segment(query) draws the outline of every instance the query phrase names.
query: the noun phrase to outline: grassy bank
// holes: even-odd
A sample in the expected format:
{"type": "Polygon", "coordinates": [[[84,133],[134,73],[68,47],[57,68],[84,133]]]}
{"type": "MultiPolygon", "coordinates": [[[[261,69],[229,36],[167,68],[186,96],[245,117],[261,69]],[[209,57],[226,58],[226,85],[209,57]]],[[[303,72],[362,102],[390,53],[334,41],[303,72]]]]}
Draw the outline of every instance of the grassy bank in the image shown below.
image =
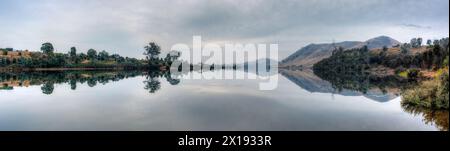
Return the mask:
{"type": "Polygon", "coordinates": [[[448,67],[440,70],[434,79],[421,82],[418,86],[404,91],[402,100],[402,104],[434,109],[449,109],[449,73],[448,67]]]}

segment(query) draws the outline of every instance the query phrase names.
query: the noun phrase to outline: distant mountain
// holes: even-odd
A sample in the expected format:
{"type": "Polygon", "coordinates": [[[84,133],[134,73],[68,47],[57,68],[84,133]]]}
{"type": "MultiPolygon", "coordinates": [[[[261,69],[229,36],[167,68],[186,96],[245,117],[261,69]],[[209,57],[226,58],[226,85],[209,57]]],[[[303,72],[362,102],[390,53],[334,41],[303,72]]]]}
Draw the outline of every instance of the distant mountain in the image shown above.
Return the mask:
{"type": "Polygon", "coordinates": [[[370,39],[364,42],[354,41],[346,41],[334,44],[330,43],[318,44],[311,44],[304,47],[298,50],[294,53],[285,59],[281,61],[280,67],[294,65],[301,65],[305,67],[310,67],[321,60],[330,57],[335,46],[336,47],[343,47],[344,49],[359,48],[367,45],[369,49],[381,48],[384,46],[391,47],[401,43],[396,40],[386,36],[380,36],[375,38],[370,39]]]}
{"type": "Polygon", "coordinates": [[[400,42],[387,36],[380,36],[368,40],[359,45],[358,45],[353,48],[359,48],[365,46],[363,45],[367,45],[369,49],[383,48],[381,47],[385,46],[390,47],[400,44],[402,44],[400,42]]]}

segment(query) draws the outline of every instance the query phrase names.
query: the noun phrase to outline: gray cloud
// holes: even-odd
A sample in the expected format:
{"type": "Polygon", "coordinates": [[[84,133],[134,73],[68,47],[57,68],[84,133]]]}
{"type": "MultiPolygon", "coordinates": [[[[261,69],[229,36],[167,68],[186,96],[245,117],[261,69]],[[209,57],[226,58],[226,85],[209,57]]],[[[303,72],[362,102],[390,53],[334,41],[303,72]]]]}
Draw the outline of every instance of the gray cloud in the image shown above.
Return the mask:
{"type": "Polygon", "coordinates": [[[111,51],[133,57],[141,57],[143,45],[149,41],[155,41],[161,44],[164,50],[168,50],[174,43],[191,43],[193,35],[200,35],[209,42],[229,42],[278,43],[280,47],[280,56],[285,57],[297,49],[309,43],[316,43],[349,40],[365,40],[380,35],[387,35],[404,42],[412,37],[421,36],[425,38],[437,38],[448,36],[449,19],[449,4],[448,0],[340,0],[306,0],[302,1],[288,0],[249,0],[245,1],[233,0],[210,1],[206,0],[127,0],[98,0],[94,1],[86,0],[44,0],[40,1],[26,0],[1,0],[0,5],[0,20],[7,22],[0,30],[3,36],[0,37],[0,47],[14,47],[20,49],[27,49],[38,50],[41,43],[47,41],[53,42],[60,51],[66,51],[72,46],[77,46],[81,50],[92,48],[111,51]]]}
{"type": "Polygon", "coordinates": [[[401,24],[404,26],[408,28],[412,28],[425,29],[430,29],[433,27],[429,26],[425,26],[413,24],[401,24]]]}

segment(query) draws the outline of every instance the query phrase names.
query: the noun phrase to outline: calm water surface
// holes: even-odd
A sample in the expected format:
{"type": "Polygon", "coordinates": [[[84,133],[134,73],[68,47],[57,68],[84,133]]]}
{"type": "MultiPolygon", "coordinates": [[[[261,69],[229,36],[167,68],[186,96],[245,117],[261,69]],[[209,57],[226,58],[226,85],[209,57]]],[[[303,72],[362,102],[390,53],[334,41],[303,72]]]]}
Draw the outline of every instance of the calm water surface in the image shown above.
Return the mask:
{"type": "MultiPolygon", "coordinates": [[[[77,81],[67,81],[51,82],[53,87],[47,88],[44,81],[18,84],[13,85],[10,79],[8,87],[3,81],[4,88],[0,92],[0,130],[149,130],[153,131],[170,130],[271,130],[279,131],[290,130],[312,131],[323,130],[439,130],[446,125],[448,130],[448,111],[443,123],[441,118],[429,117],[424,113],[405,110],[401,105],[401,97],[395,94],[379,92],[375,90],[365,94],[348,90],[337,93],[331,92],[329,84],[309,73],[305,74],[299,72],[289,73],[283,72],[279,76],[278,88],[271,91],[259,91],[258,84],[262,81],[254,80],[177,80],[160,77],[149,78],[148,75],[137,75],[106,80],[89,81],[86,77],[83,82],[77,81]]],[[[82,74],[77,76],[90,77],[82,74]]],[[[47,79],[56,79],[52,77],[47,79]]]]}

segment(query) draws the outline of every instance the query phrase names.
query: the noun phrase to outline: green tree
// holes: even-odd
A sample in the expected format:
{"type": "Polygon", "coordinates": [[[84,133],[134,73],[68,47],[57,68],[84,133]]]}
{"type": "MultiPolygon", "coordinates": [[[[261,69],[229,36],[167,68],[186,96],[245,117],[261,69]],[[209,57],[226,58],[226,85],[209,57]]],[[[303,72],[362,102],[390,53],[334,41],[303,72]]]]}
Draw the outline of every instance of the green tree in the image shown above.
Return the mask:
{"type": "Polygon", "coordinates": [[[45,83],[41,88],[42,92],[43,93],[48,95],[53,93],[54,89],[54,84],[50,82],[45,83]]]}
{"type": "Polygon", "coordinates": [[[71,90],[76,90],[77,85],[76,80],[72,79],[74,80],[70,80],[69,84],[70,83],[71,90]]]}
{"type": "Polygon", "coordinates": [[[96,59],[97,55],[97,51],[93,49],[89,49],[87,53],[88,57],[92,60],[96,59]]]}
{"type": "Polygon", "coordinates": [[[79,63],[77,56],[77,52],[76,47],[71,47],[69,54],[71,61],[75,63],[79,63]]]}
{"type": "Polygon", "coordinates": [[[41,47],[41,51],[43,51],[43,53],[48,54],[53,54],[54,50],[54,48],[52,44],[48,42],[47,43],[43,43],[41,47]]]}
{"type": "Polygon", "coordinates": [[[387,46],[383,46],[382,50],[383,52],[387,52],[388,51],[388,47],[387,46]]]}
{"type": "Polygon", "coordinates": [[[92,78],[88,80],[87,83],[89,87],[95,87],[97,85],[97,81],[93,78],[92,78]]]}
{"type": "Polygon", "coordinates": [[[69,54],[71,58],[77,57],[76,56],[76,47],[71,47],[70,50],[69,54]]]}
{"type": "Polygon", "coordinates": [[[146,59],[149,60],[153,60],[158,57],[159,53],[160,55],[161,50],[160,46],[153,42],[151,42],[146,46],[144,47],[145,51],[144,50],[144,55],[146,55],[146,59]]]}
{"type": "Polygon", "coordinates": [[[400,49],[402,50],[400,50],[402,54],[408,54],[409,52],[409,50],[411,46],[410,44],[404,43],[406,44],[401,45],[400,49]]]}
{"type": "Polygon", "coordinates": [[[432,45],[432,40],[428,39],[427,41],[427,45],[430,46],[432,45]]]}
{"type": "Polygon", "coordinates": [[[99,61],[100,60],[107,60],[109,57],[109,53],[104,50],[102,51],[98,54],[99,61]]]}
{"type": "Polygon", "coordinates": [[[149,93],[154,93],[161,88],[161,87],[160,83],[161,84],[157,78],[146,78],[149,79],[144,81],[145,85],[144,89],[147,90],[148,90],[149,93]]]}
{"type": "Polygon", "coordinates": [[[420,38],[417,38],[417,41],[416,46],[418,47],[422,46],[422,38],[418,37],[420,38]]]}

